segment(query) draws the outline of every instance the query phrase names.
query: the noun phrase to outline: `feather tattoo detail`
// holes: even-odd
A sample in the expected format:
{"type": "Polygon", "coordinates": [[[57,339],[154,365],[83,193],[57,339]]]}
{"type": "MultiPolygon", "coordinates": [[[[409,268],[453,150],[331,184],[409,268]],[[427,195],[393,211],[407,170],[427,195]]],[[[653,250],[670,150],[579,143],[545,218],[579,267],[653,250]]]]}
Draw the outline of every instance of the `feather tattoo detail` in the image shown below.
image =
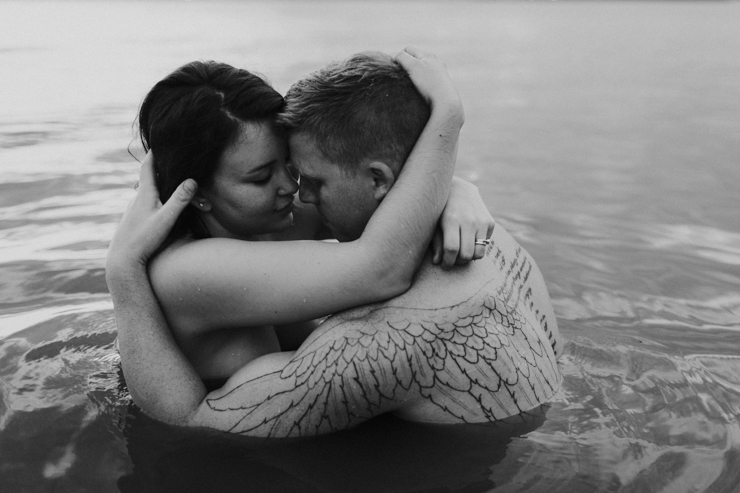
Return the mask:
{"type": "Polygon", "coordinates": [[[538,320],[529,320],[512,306],[513,301],[499,289],[486,285],[468,300],[451,306],[435,309],[392,306],[371,307],[356,318],[336,317],[326,321],[320,334],[295,356],[284,369],[245,382],[220,397],[206,400],[210,409],[222,415],[231,432],[262,436],[306,436],[346,429],[394,408],[394,402],[421,396],[458,422],[478,422],[495,421],[533,409],[552,398],[559,388],[561,380],[550,335],[538,320]]]}

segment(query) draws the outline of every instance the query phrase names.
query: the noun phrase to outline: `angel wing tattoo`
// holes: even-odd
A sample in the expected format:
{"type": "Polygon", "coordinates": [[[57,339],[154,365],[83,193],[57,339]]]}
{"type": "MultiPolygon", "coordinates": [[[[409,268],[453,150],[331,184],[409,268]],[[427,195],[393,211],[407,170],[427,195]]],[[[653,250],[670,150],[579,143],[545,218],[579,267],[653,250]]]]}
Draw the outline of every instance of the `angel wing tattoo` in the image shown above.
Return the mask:
{"type": "Polygon", "coordinates": [[[507,302],[502,293],[487,285],[466,301],[438,309],[412,308],[388,305],[371,306],[329,319],[302,350],[283,369],[243,383],[221,397],[206,399],[211,412],[224,413],[219,419],[230,432],[259,436],[282,437],[315,435],[349,428],[395,407],[404,400],[422,397],[433,403],[455,422],[475,422],[496,421],[534,408],[551,399],[560,386],[561,378],[553,348],[539,323],[530,321],[507,302]]]}

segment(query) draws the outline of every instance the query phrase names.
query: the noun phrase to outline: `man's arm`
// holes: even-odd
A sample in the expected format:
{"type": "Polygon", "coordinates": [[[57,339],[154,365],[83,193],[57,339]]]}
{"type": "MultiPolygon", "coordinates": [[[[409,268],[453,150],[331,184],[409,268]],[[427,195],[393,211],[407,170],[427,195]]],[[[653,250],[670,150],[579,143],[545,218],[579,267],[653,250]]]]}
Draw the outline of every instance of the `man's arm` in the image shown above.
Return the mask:
{"type": "Polygon", "coordinates": [[[142,165],[138,193],[127,209],[109,247],[106,265],[106,279],[114,305],[122,365],[128,386],[135,401],[151,414],[167,421],[179,423],[185,422],[205,395],[205,388],[194,369],[185,358],[174,341],[149,283],[146,267],[151,256],[162,243],[179,215],[195,194],[197,184],[192,180],[186,180],[163,206],[160,202],[155,185],[151,154],[148,154],[142,165]],[[149,385],[154,380],[161,385],[149,385]]]}
{"type": "Polygon", "coordinates": [[[185,424],[206,394],[206,389],[196,371],[180,350],[174,340],[148,281],[146,269],[142,268],[129,269],[127,275],[107,274],[108,285],[114,303],[118,336],[118,345],[125,379],[134,401],[148,413],[159,419],[176,424],[185,424]]]}

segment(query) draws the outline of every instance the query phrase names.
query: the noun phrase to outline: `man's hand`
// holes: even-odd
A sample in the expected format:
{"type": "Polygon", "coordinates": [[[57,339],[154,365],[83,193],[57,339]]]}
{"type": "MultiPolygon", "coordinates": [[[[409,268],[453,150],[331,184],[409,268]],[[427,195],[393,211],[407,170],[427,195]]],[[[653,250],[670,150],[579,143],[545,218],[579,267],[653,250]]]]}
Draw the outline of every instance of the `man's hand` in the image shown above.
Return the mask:
{"type": "Polygon", "coordinates": [[[206,390],[198,375],[176,344],[149,283],[146,266],[149,259],[165,240],[179,215],[192,198],[197,187],[193,180],[185,180],[164,205],[160,202],[154,179],[152,156],[150,152],[142,164],[138,192],[125,213],[111,242],[106,261],[106,278],[113,302],[117,325],[119,352],[125,377],[134,401],[146,411],[159,419],[183,425],[197,409],[206,394],[206,390]]]}
{"type": "Polygon", "coordinates": [[[145,267],[151,256],[163,243],[181,212],[185,209],[197,190],[197,183],[191,179],[185,180],[175,191],[168,201],[163,205],[160,200],[155,182],[152,153],[150,151],[142,163],[137,194],[130,203],[122,218],[110,244],[106,261],[106,271],[115,271],[119,268],[140,265],[145,267]]]}
{"type": "Polygon", "coordinates": [[[475,244],[476,240],[486,240],[490,238],[493,232],[495,222],[482,199],[476,186],[459,178],[453,178],[452,185],[447,203],[439,221],[432,243],[433,264],[441,264],[443,269],[448,269],[455,265],[465,264],[472,260],[481,259],[485,254],[485,245],[475,244]]]}

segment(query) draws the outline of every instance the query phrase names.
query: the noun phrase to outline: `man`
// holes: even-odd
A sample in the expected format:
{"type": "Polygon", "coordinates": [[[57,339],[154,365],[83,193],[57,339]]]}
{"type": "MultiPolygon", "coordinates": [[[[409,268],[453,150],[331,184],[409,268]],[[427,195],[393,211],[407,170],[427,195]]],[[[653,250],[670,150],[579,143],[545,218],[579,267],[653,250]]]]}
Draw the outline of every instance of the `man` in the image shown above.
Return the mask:
{"type": "MultiPolygon", "coordinates": [[[[489,242],[483,235],[466,249],[486,248],[481,260],[444,272],[426,258],[408,292],[394,299],[337,313],[311,334],[296,352],[275,353],[258,358],[234,374],[223,387],[206,395],[204,387],[173,342],[141,266],[126,266],[124,250],[114,238],[109,259],[109,282],[120,330],[146,334],[153,346],[144,356],[159,363],[162,373],[143,380],[145,389],[131,389],[136,401],[157,418],[192,426],[204,426],[256,436],[305,436],[346,429],[385,412],[415,421],[453,423],[496,421],[537,408],[554,396],[562,380],[555,360],[562,350],[557,325],[542,276],[532,258],[498,225],[489,242]]],[[[371,216],[398,177],[406,150],[389,147],[382,116],[395,108],[384,108],[382,84],[396,85],[407,75],[390,58],[379,55],[358,55],[341,64],[335,64],[297,83],[286,96],[287,110],[282,122],[291,129],[290,146],[293,163],[301,175],[300,200],[314,204],[325,222],[341,242],[359,237],[371,216]]],[[[167,231],[153,226],[181,208],[192,195],[182,189],[154,216],[157,200],[150,168],[143,167],[139,204],[134,203],[133,216],[140,212],[143,220],[124,218],[124,224],[138,224],[127,229],[128,243],[148,255],[167,231]]],[[[126,375],[142,371],[123,362],[126,375]]],[[[427,63],[423,55],[404,63],[427,63]]]]}

